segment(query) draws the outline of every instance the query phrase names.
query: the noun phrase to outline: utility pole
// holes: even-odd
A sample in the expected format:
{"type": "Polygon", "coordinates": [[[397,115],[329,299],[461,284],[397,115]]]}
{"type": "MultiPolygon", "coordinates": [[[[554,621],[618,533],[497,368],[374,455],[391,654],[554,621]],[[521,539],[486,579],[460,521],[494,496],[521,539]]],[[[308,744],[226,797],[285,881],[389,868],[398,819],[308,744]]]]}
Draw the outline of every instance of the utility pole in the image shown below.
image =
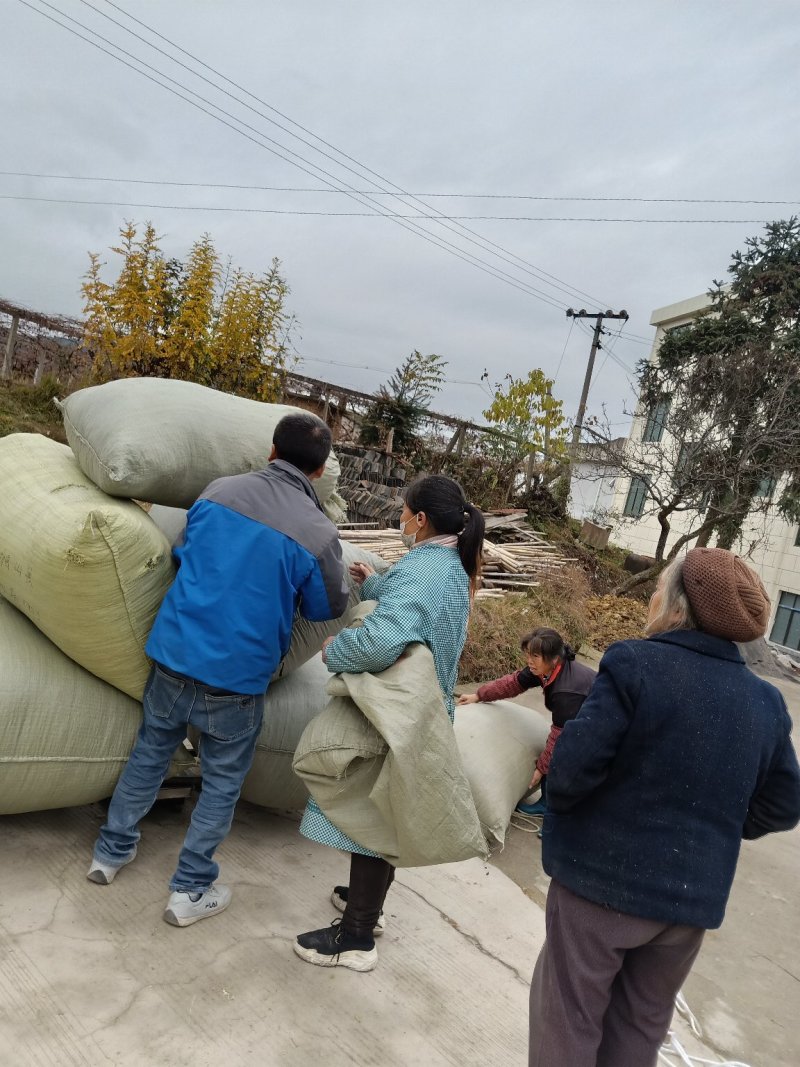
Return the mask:
{"type": "Polygon", "coordinates": [[[566,312],[567,317],[575,319],[595,319],[595,324],[591,348],[571,442],[571,457],[573,461],[577,458],[578,450],[591,380],[597,351],[602,348],[600,337],[603,332],[602,325],[604,319],[618,319],[627,320],[629,316],[627,311],[614,312],[610,310],[593,313],[583,309],[579,311],[569,308],[566,312]]]}

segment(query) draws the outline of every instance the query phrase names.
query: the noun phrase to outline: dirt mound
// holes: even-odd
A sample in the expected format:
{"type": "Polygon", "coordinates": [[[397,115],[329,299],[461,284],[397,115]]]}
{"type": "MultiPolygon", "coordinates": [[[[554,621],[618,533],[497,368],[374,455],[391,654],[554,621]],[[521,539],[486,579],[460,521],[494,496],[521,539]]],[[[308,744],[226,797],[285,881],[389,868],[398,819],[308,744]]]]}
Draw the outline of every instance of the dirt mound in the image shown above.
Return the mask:
{"type": "Polygon", "coordinates": [[[585,606],[588,634],[586,642],[602,652],[612,643],[619,640],[643,637],[648,611],[647,604],[634,598],[607,595],[588,598],[585,606]]]}

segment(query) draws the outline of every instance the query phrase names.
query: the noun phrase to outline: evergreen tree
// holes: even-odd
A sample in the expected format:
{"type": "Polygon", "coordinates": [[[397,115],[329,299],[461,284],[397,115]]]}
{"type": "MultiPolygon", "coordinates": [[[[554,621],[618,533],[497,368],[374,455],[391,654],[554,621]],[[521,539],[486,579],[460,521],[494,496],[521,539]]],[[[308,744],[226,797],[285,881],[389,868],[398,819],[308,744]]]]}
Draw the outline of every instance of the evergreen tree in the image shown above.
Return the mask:
{"type": "Polygon", "coordinates": [[[432,399],[440,389],[445,377],[446,362],[442,356],[433,353],[424,355],[415,349],[395,370],[387,383],[379,388],[375,400],[365,414],[361,429],[361,442],[367,445],[385,444],[391,430],[394,450],[403,451],[411,445],[432,399]]]}
{"type": "Polygon", "coordinates": [[[800,521],[800,222],[795,218],[768,224],[764,235],[747,239],[744,252],[735,252],[728,270],[732,280],[726,285],[716,280],[710,292],[711,308],[688,328],[668,333],[654,360],[641,366],[641,400],[646,406],[669,405],[666,428],[682,447],[682,474],[690,463],[694,492],[699,488],[708,505],[698,543],[706,543],[715,531],[719,546],[730,548],[738,538],[744,519],[752,510],[769,508],[772,486],[777,492],[775,504],[788,521],[800,521]]]}

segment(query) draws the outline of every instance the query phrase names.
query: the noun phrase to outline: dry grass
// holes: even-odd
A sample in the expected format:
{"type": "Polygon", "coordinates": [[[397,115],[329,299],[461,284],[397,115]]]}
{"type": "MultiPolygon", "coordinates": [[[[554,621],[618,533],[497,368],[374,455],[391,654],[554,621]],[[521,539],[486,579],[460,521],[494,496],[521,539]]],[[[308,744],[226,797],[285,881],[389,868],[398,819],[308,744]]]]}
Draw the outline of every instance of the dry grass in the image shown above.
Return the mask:
{"type": "Polygon", "coordinates": [[[46,378],[39,387],[14,381],[0,381],[0,437],[14,433],[39,433],[64,443],[66,442],[61,416],[52,400],[54,396],[63,395],[64,391],[54,380],[46,378]]]}
{"type": "Polygon", "coordinates": [[[586,605],[590,596],[589,582],[584,572],[578,567],[567,567],[542,583],[528,594],[508,596],[502,599],[477,600],[472,610],[467,641],[461,661],[459,679],[463,683],[486,681],[521,668],[524,664],[519,646],[520,636],[536,627],[547,626],[558,630],[576,650],[587,640],[586,605]]]}
{"type": "Polygon", "coordinates": [[[520,669],[525,664],[519,647],[520,636],[538,626],[549,626],[559,631],[577,652],[583,644],[603,652],[613,641],[643,637],[648,606],[640,600],[629,597],[593,596],[588,577],[581,567],[564,568],[560,574],[546,581],[528,594],[510,595],[502,599],[477,600],[472,612],[467,640],[460,666],[459,682],[465,683],[486,681],[520,669]]]}

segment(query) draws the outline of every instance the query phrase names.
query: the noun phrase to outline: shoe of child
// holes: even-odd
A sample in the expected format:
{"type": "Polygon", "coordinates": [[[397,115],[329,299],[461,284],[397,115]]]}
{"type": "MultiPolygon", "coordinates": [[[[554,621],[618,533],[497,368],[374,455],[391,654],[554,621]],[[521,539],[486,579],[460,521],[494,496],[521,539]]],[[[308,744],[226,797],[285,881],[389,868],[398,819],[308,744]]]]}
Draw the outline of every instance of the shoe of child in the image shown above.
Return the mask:
{"type": "Polygon", "coordinates": [[[517,805],[515,810],[520,813],[531,816],[543,816],[547,810],[546,803],[541,799],[533,803],[526,803],[521,801],[517,805]]]}

